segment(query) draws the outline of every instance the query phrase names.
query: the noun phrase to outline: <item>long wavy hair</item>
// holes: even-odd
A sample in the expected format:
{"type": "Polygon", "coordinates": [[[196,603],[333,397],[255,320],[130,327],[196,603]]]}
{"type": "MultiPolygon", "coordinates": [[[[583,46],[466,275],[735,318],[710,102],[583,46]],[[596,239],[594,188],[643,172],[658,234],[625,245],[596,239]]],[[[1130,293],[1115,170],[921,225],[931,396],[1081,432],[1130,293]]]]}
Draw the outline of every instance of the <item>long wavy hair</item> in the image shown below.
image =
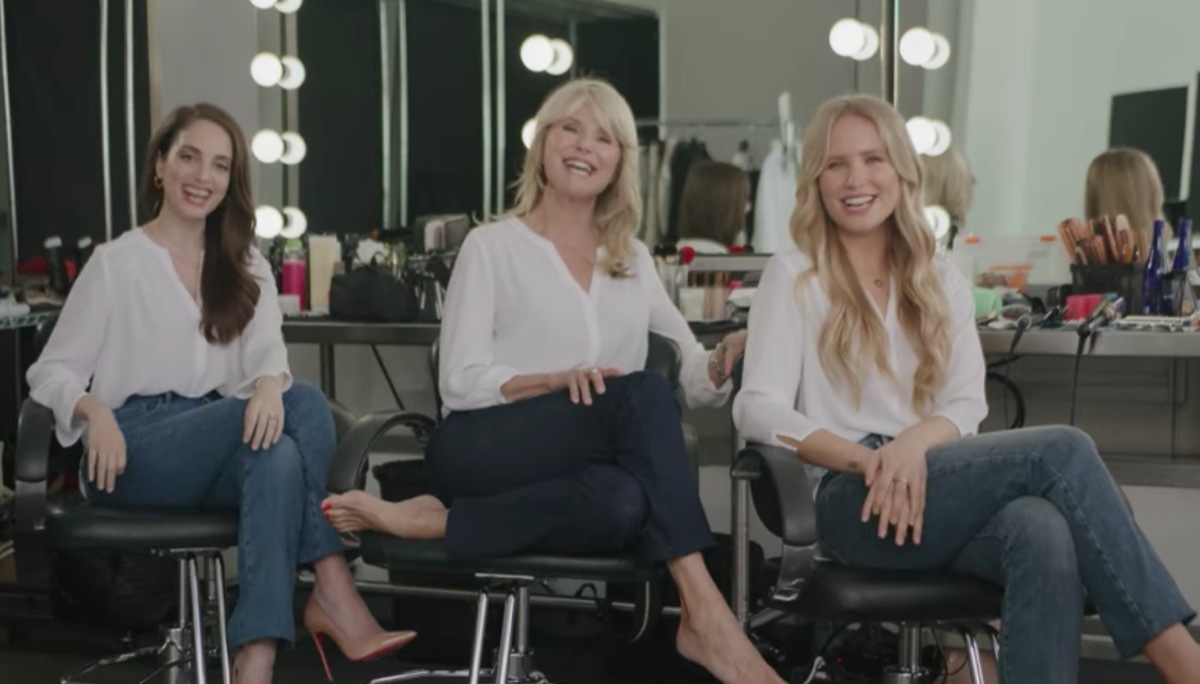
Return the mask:
{"type": "Polygon", "coordinates": [[[545,193],[546,179],[543,162],[547,136],[551,128],[586,106],[592,107],[600,126],[611,134],[620,146],[621,157],[612,181],[597,199],[594,218],[606,255],[601,267],[612,277],[629,277],[634,259],[633,237],[640,223],[642,212],[642,202],[639,184],[637,134],[633,114],[625,98],[610,84],[597,79],[576,79],[567,82],[549,95],[537,113],[534,139],[525,156],[523,171],[514,186],[516,190],[515,204],[509,215],[527,217],[541,202],[545,193]]]}
{"type": "Polygon", "coordinates": [[[860,404],[864,369],[871,362],[886,376],[896,379],[888,360],[889,341],[884,326],[854,274],[849,258],[822,200],[818,181],[826,165],[831,130],[835,122],[845,115],[857,115],[874,122],[885,145],[888,160],[899,176],[900,192],[896,210],[884,229],[890,231],[887,250],[896,286],[897,319],[918,358],[911,401],[918,415],[926,415],[943,378],[950,353],[950,325],[948,302],[934,264],[935,238],[925,219],[922,197],[922,168],[901,116],[885,101],[867,94],[836,97],[821,105],[804,133],[802,165],[790,230],[795,243],[814,265],[797,279],[798,295],[809,278],[816,278],[830,299],[830,311],[820,333],[820,357],[831,377],[846,382],[856,405],[860,404]]]}
{"type": "Polygon", "coordinates": [[[156,181],[157,161],[166,160],[180,132],[199,120],[211,121],[224,129],[232,141],[233,155],[230,168],[230,180],[226,195],[218,207],[206,217],[204,235],[205,250],[199,285],[202,303],[201,329],[209,343],[227,344],[237,339],[253,317],[260,292],[259,286],[249,270],[250,251],[254,237],[254,211],[250,187],[247,143],[238,123],[224,110],[207,102],[179,107],[166,117],[149,141],[140,190],[140,199],[143,215],[150,219],[157,217],[162,209],[164,193],[156,181]]]}

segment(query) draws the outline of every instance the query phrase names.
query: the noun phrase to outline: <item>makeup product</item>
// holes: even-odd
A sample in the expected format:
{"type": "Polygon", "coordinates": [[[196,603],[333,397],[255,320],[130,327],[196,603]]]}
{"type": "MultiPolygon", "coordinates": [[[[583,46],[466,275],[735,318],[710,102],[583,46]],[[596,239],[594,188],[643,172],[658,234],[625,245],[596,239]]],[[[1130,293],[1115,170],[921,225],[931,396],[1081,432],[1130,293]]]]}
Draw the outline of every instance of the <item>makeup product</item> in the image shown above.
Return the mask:
{"type": "Polygon", "coordinates": [[[52,236],[45,239],[43,244],[45,257],[50,271],[51,279],[51,287],[54,292],[65,295],[68,289],[68,285],[65,268],[63,263],[62,246],[62,239],[57,236],[52,236]]]}
{"type": "Polygon", "coordinates": [[[1153,315],[1164,313],[1161,306],[1162,302],[1162,275],[1164,256],[1161,247],[1163,240],[1164,221],[1160,219],[1155,221],[1143,281],[1143,307],[1142,314],[1153,315]]]}
{"type": "Polygon", "coordinates": [[[300,240],[289,240],[285,249],[282,262],[281,294],[297,296],[300,310],[306,309],[305,285],[307,266],[303,249],[303,245],[300,240]]]}

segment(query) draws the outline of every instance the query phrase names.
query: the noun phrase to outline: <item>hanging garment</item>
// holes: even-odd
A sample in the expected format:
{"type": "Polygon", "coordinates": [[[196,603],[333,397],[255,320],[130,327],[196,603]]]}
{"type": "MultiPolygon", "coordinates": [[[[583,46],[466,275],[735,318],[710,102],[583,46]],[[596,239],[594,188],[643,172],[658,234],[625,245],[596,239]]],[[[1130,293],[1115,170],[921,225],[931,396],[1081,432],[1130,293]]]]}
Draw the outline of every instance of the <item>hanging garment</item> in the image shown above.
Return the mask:
{"type": "Polygon", "coordinates": [[[775,139],[761,167],[756,197],[752,238],[752,245],[755,252],[761,254],[771,254],[789,249],[793,246],[789,231],[790,220],[795,205],[796,163],[785,163],[783,144],[775,139]]]}

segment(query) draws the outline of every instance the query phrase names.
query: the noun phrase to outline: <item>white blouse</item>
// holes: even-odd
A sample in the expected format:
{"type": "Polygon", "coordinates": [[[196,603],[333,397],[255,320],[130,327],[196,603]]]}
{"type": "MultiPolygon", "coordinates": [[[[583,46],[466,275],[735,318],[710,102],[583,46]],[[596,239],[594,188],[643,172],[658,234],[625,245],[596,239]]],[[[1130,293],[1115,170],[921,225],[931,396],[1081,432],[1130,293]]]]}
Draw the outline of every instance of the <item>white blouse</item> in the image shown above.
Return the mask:
{"type": "MultiPolygon", "coordinates": [[[[772,256],[765,269],[751,309],[742,387],[733,405],[734,422],[743,437],[749,441],[787,446],[779,439],[782,435],[801,442],[818,428],[855,442],[870,434],[894,436],[922,420],[911,404],[914,374],[919,360],[899,323],[894,294],[890,298],[882,317],[890,345],[888,361],[896,379],[889,379],[872,363],[864,365],[860,407],[855,407],[848,388],[827,376],[819,355],[821,330],[830,307],[830,300],[815,276],[797,291],[797,276],[811,268],[811,260],[795,249],[772,256]]],[[[945,417],[964,435],[975,433],[988,412],[985,396],[985,363],[975,324],[973,294],[967,280],[948,262],[939,258],[935,263],[951,310],[951,353],[944,379],[933,399],[931,415],[945,417]]]]}
{"type": "MultiPolygon", "coordinates": [[[[651,331],[670,338],[679,345],[683,360],[680,381],[689,406],[718,405],[727,400],[732,384],[714,387],[707,371],[708,355],[666,293],[649,251],[641,241],[635,241],[636,260],[629,278],[614,278],[597,268],[587,292],[576,282],[552,242],[533,231],[519,219],[511,218],[471,230],[461,248],[454,266],[444,306],[440,340],[439,387],[447,412],[479,409],[506,403],[500,387],[517,375],[560,372],[565,370],[614,367],[626,374],[644,369],[651,331]]],[[[602,247],[597,253],[598,264],[605,254],[602,247]]]]}
{"type": "Polygon", "coordinates": [[[215,390],[222,395],[247,398],[253,394],[254,381],[264,376],[286,374],[285,389],[290,387],[291,380],[275,283],[268,263],[257,249],[252,248],[249,267],[261,290],[253,317],[237,340],[226,346],[208,343],[200,326],[202,312],[176,272],[167,249],[151,240],[139,227],[97,248],[73,287],[43,352],[27,373],[31,398],[53,410],[59,442],[68,447],[83,435],[85,424],[72,418],[76,404],[87,393],[110,408],[119,408],[129,397],[174,392],[187,397],[200,397],[215,390]]]}

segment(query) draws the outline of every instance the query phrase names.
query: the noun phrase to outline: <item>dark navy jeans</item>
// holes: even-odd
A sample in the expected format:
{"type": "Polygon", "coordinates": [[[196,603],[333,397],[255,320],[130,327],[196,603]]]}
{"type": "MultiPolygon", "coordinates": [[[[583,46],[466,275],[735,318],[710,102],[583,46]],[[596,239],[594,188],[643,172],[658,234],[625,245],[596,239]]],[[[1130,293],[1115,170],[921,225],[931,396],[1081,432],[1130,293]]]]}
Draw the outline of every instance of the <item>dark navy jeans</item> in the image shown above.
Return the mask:
{"type": "Polygon", "coordinates": [[[573,554],[616,552],[635,544],[650,562],[668,561],[710,547],[714,541],[699,498],[697,479],[689,462],[681,426],[680,408],[667,381],[658,374],[639,372],[606,380],[607,393],[593,396],[594,405],[572,404],[565,391],[504,405],[450,414],[430,438],[426,458],[435,490],[450,507],[445,545],[449,554],[460,557],[501,557],[525,551],[573,554]]]}
{"type": "Polygon", "coordinates": [[[927,497],[922,545],[895,546],[894,534],[878,539],[876,520],[860,523],[860,513],[867,492],[862,475],[831,472],[824,477],[816,499],[819,536],[824,550],[841,562],[855,566],[895,569],[946,568],[987,579],[1005,587],[998,676],[1007,684],[1077,682],[1085,594],[1094,605],[1123,657],[1137,655],[1150,638],[1174,624],[1191,622],[1195,615],[1133,518],[1088,435],[1069,427],[1040,427],[971,437],[936,446],[927,453],[927,497]]]}
{"type": "Polygon", "coordinates": [[[131,399],[114,412],[127,444],[127,468],[110,494],[85,487],[87,499],[98,504],[128,506],[208,506],[240,510],[238,550],[238,600],[227,633],[232,648],[262,638],[277,638],[287,646],[294,642],[293,592],[296,568],[345,549],[343,542],[321,514],[320,505],[326,495],[326,476],[335,445],[335,431],[331,413],[321,392],[311,384],[296,382],[283,396],[285,419],[283,434],[275,445],[257,452],[241,442],[246,401],[214,395],[190,399],[172,393],[131,399]]]}

